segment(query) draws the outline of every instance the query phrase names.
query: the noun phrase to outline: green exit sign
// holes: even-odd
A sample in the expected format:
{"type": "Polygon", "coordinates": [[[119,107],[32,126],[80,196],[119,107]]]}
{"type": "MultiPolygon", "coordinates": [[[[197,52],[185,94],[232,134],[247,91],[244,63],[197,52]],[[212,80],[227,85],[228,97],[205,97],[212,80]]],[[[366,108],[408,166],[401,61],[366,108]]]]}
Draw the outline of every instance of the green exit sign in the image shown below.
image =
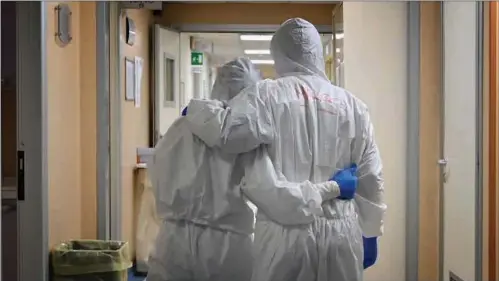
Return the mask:
{"type": "Polygon", "coordinates": [[[191,65],[194,66],[201,66],[203,65],[204,55],[202,52],[191,52],[191,65]]]}

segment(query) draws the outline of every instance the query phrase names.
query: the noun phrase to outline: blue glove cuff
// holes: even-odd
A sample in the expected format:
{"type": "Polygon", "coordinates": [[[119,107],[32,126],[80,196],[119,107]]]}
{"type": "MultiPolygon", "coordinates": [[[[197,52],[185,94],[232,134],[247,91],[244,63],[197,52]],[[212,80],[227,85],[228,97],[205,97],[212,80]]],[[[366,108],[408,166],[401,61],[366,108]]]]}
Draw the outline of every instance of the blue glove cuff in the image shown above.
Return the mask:
{"type": "Polygon", "coordinates": [[[365,270],[373,265],[374,265],[377,259],[377,237],[375,237],[367,238],[363,237],[364,253],[364,259],[363,264],[365,270]]]}

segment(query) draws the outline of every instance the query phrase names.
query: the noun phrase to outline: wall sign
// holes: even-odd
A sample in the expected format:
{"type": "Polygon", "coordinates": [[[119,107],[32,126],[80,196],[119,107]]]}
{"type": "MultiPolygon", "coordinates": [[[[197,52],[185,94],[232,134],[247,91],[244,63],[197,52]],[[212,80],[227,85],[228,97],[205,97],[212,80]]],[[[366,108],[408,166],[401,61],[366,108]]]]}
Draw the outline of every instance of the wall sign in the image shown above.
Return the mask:
{"type": "Polygon", "coordinates": [[[135,70],[135,59],[125,58],[125,100],[128,101],[134,101],[135,99],[135,92],[136,88],[135,83],[136,83],[135,70]]]}
{"type": "Polygon", "coordinates": [[[204,62],[204,54],[201,52],[191,52],[191,68],[193,73],[201,73],[204,62]]]}

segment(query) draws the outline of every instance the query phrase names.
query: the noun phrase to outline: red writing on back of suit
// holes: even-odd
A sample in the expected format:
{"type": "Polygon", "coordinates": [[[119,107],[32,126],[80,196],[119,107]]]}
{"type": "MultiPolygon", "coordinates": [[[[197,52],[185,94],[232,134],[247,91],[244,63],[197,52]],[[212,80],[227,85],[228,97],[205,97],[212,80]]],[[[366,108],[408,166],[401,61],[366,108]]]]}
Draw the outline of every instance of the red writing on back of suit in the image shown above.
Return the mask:
{"type": "Polygon", "coordinates": [[[304,98],[306,100],[316,100],[320,102],[324,102],[332,104],[334,103],[334,99],[328,95],[319,93],[320,94],[315,94],[311,95],[303,86],[300,86],[300,90],[301,94],[304,98]]]}

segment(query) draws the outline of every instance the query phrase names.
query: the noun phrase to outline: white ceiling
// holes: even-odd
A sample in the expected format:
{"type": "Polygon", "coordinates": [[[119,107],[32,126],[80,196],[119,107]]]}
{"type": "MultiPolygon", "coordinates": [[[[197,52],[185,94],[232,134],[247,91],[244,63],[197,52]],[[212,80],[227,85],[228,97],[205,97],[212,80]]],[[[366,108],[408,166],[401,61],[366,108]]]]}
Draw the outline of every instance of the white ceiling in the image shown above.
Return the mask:
{"type": "MultiPolygon", "coordinates": [[[[220,65],[225,63],[230,60],[240,56],[245,56],[253,60],[271,60],[271,55],[246,55],[243,50],[269,50],[270,46],[270,41],[244,41],[240,40],[240,34],[236,33],[192,33],[191,36],[202,41],[206,44],[211,44],[212,48],[210,53],[208,54],[210,62],[214,65],[220,65]]],[[[326,44],[331,39],[331,35],[323,35],[323,43],[326,44]]]]}

